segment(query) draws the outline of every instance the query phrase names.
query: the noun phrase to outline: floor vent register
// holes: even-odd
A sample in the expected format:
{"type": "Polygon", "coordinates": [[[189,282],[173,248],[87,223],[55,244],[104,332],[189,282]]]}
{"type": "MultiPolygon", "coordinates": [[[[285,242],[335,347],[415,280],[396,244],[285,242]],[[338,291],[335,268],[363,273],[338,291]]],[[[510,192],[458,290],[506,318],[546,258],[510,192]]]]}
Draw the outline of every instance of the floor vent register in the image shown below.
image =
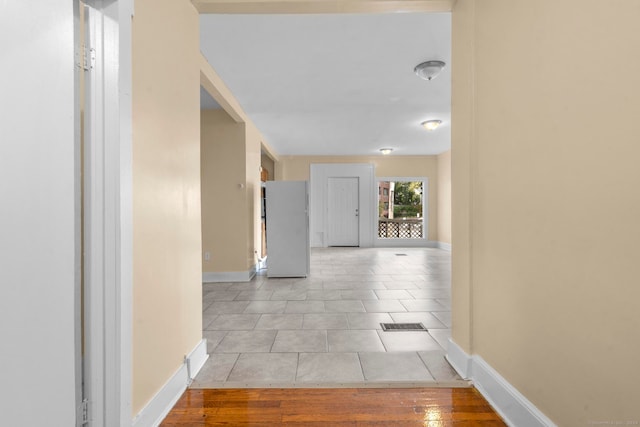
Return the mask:
{"type": "Polygon", "coordinates": [[[427,331],[427,330],[422,323],[380,323],[383,331],[391,332],[392,331],[427,331]]]}

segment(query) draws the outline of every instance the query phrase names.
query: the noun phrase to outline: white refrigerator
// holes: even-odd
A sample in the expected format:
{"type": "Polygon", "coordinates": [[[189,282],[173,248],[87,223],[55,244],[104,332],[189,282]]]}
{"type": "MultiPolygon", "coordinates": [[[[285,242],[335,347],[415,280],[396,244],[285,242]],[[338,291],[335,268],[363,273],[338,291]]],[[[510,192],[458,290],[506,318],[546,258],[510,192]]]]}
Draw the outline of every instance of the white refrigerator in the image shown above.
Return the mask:
{"type": "Polygon", "coordinates": [[[308,204],[308,186],[306,181],[267,181],[265,186],[267,266],[267,277],[307,277],[310,271],[309,221],[308,204]]]}

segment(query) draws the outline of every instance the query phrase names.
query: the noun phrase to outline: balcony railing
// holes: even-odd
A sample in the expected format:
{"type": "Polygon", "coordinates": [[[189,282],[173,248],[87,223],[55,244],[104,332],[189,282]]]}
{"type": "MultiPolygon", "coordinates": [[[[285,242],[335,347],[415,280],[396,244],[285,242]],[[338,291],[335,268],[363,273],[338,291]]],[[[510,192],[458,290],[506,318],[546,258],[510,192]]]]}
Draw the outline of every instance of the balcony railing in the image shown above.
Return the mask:
{"type": "Polygon", "coordinates": [[[417,239],[423,237],[423,218],[396,218],[392,219],[384,218],[379,218],[378,225],[378,237],[386,239],[417,239]]]}

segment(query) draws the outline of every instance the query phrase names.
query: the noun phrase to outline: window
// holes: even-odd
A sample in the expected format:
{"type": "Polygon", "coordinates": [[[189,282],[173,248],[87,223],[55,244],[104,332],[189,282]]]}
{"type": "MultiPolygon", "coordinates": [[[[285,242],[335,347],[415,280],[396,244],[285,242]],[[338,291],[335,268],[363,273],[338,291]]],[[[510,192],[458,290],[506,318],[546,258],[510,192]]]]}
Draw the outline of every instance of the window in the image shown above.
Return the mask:
{"type": "Polygon", "coordinates": [[[388,180],[378,182],[379,192],[378,208],[379,212],[378,229],[378,239],[421,239],[426,237],[425,233],[423,197],[424,181],[418,180],[388,180]]]}

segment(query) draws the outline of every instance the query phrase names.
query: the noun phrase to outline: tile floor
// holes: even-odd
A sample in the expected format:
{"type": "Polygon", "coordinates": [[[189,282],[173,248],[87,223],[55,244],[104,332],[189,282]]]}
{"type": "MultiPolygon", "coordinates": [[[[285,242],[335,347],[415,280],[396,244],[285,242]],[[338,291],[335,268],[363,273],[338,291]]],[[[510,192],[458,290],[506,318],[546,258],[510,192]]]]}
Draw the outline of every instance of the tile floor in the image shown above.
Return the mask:
{"type": "Polygon", "coordinates": [[[306,278],[269,278],[259,274],[249,283],[213,283],[204,285],[203,306],[203,335],[207,340],[210,357],[192,384],[194,388],[287,386],[339,386],[432,385],[466,386],[467,382],[461,379],[444,359],[451,324],[450,301],[450,252],[429,248],[318,248],[311,251],[311,275],[306,278]],[[380,322],[421,322],[429,332],[383,332],[380,322]]]}

